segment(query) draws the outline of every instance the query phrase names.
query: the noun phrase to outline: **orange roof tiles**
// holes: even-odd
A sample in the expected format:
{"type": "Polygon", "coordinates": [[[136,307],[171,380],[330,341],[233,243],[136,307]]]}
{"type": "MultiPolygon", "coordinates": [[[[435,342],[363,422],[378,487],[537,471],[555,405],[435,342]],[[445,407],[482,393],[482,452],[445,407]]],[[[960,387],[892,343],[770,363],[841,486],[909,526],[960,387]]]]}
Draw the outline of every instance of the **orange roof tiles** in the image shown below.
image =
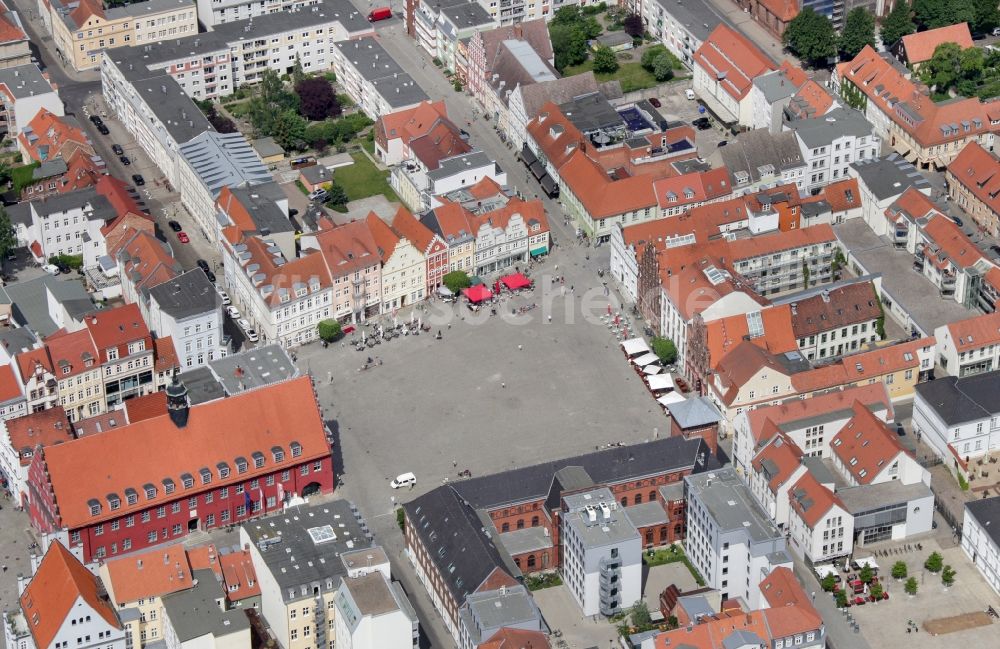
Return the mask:
{"type": "Polygon", "coordinates": [[[765,423],[769,422],[778,428],[788,427],[795,422],[818,415],[840,410],[851,410],[855,401],[861,402],[870,408],[881,408],[887,411],[890,418],[892,417],[892,407],[885,385],[880,382],[858,386],[852,386],[803,399],[789,399],[779,404],[760,406],[747,412],[750,430],[757,444],[767,439],[762,434],[765,429],[765,423]]]}
{"type": "Polygon", "coordinates": [[[830,442],[830,449],[858,484],[870,484],[881,471],[888,467],[893,458],[906,451],[899,441],[897,434],[860,402],[855,402],[853,406],[854,416],[830,442]]]}
{"type": "Polygon", "coordinates": [[[259,237],[244,237],[242,241],[251,255],[243,267],[252,263],[259,265],[257,274],[261,275],[260,287],[270,286],[270,292],[264,296],[264,301],[270,305],[281,304],[281,296],[285,291],[290,296],[296,295],[297,287],[312,284],[314,279],[320,290],[331,287],[332,283],[326,263],[321,254],[309,254],[277,264],[273,254],[268,251],[269,244],[259,237]]]}
{"type": "Polygon", "coordinates": [[[791,569],[782,566],[774,569],[760,582],[760,590],[762,595],[771,607],[776,608],[786,606],[802,606],[808,608],[813,608],[810,598],[803,589],[791,569]]]}
{"type": "MultiPolygon", "coordinates": [[[[90,314],[84,317],[84,323],[100,355],[102,362],[106,361],[108,350],[114,348],[118,350],[119,359],[129,355],[127,345],[144,339],[148,350],[151,346],[151,338],[150,333],[137,304],[127,304],[121,306],[90,314]]],[[[52,357],[54,362],[58,362],[57,358],[52,357]]]]}
{"type": "Polygon", "coordinates": [[[729,243],[729,249],[734,263],[740,260],[769,255],[784,251],[831,242],[836,243],[838,240],[830,224],[820,224],[785,232],[765,234],[759,236],[735,240],[729,243]]]}
{"type": "Polygon", "coordinates": [[[128,604],[138,600],[162,596],[192,587],[192,576],[186,552],[182,544],[175,544],[120,558],[110,560],[106,563],[110,585],[110,590],[118,604],[128,604]]]}
{"type": "Polygon", "coordinates": [[[214,544],[210,543],[205,545],[195,547],[187,550],[187,559],[192,572],[199,570],[212,570],[220,580],[222,577],[222,569],[220,564],[218,550],[214,544]]]}
{"type": "Polygon", "coordinates": [[[768,487],[772,493],[776,493],[783,484],[788,481],[798,468],[803,454],[802,450],[784,434],[779,432],[754,457],[751,462],[753,469],[758,473],[765,472],[765,477],[768,481],[768,487]]]}
{"type": "Polygon", "coordinates": [[[472,147],[462,138],[459,128],[446,118],[438,120],[427,133],[413,139],[409,143],[410,152],[429,170],[433,170],[439,167],[442,160],[473,151],[472,147]]]}
{"type": "Polygon", "coordinates": [[[950,218],[941,214],[936,214],[929,219],[923,228],[923,232],[931,241],[937,250],[932,247],[925,248],[925,255],[932,261],[936,260],[943,265],[948,262],[960,270],[972,266],[985,258],[982,252],[964,233],[961,227],[950,218]]]}
{"type": "Polygon", "coordinates": [[[36,647],[50,647],[79,598],[107,623],[118,629],[122,627],[111,604],[101,597],[103,589],[98,578],[88,571],[80,561],[59,541],[53,541],[41,561],[36,572],[20,597],[20,604],[36,647]]]}
{"type": "Polygon", "coordinates": [[[712,79],[717,79],[724,90],[735,99],[739,100],[746,96],[752,85],[753,79],[759,75],[776,69],[772,61],[744,36],[726,25],[720,22],[694,54],[695,64],[703,68],[712,79]]]}
{"type": "Polygon", "coordinates": [[[153,341],[154,349],[154,362],[156,372],[162,372],[180,368],[180,364],[171,335],[161,338],[157,338],[153,341]]]}
{"type": "Polygon", "coordinates": [[[426,101],[412,108],[381,116],[376,123],[375,132],[380,144],[385,147],[389,140],[400,138],[408,145],[409,141],[427,133],[439,119],[447,119],[447,109],[443,100],[433,102],[426,101]]]}
{"type": "Polygon", "coordinates": [[[1000,311],[994,311],[993,313],[972,317],[946,325],[952,337],[957,352],[961,353],[966,351],[1000,343],[1000,311]]]}
{"type": "Polygon", "coordinates": [[[237,601],[262,594],[257,578],[253,562],[248,549],[220,556],[220,561],[227,598],[231,601],[237,601]]]}
{"type": "Polygon", "coordinates": [[[598,220],[619,215],[628,212],[655,207],[657,203],[656,195],[653,188],[653,179],[647,175],[634,176],[614,181],[604,171],[599,165],[588,157],[583,151],[577,150],[559,170],[560,177],[580,202],[591,218],[598,220]]]}
{"type": "Polygon", "coordinates": [[[10,447],[19,454],[20,466],[26,466],[30,463],[34,448],[38,446],[47,447],[59,443],[67,442],[74,439],[73,430],[63,408],[58,406],[17,418],[8,420],[4,423],[10,442],[10,447]]]}
{"type": "Polygon", "coordinates": [[[434,233],[417,219],[414,216],[409,210],[401,206],[394,217],[391,225],[392,229],[409,240],[420,252],[425,254],[429,252],[432,244],[436,237],[434,233]]]}
{"type": "Polygon", "coordinates": [[[560,110],[558,106],[548,101],[541,109],[538,117],[529,122],[527,126],[528,133],[544,155],[549,164],[556,169],[560,169],[583,144],[585,139],[582,133],[560,110]]]}
{"type": "Polygon", "coordinates": [[[478,645],[478,649],[550,649],[551,646],[546,635],[542,632],[508,627],[503,627],[488,639],[478,645]]]}
{"type": "Polygon", "coordinates": [[[654,183],[654,190],[658,204],[662,208],[669,208],[691,203],[701,203],[725,197],[732,193],[732,188],[729,182],[729,171],[724,167],[719,167],[703,172],[695,172],[674,177],[657,179],[654,183]]]}
{"type": "Polygon", "coordinates": [[[0,403],[5,403],[24,397],[22,390],[15,374],[14,367],[9,363],[0,366],[0,403]]]}
{"type": "Polygon", "coordinates": [[[874,107],[883,113],[924,148],[945,143],[979,137],[991,131],[989,107],[976,98],[956,99],[940,103],[934,103],[924,90],[903,75],[870,46],[866,46],[853,60],[836,65],[836,74],[843,81],[848,80],[867,97],[869,109],[874,107]]]}
{"type": "Polygon", "coordinates": [[[902,37],[902,44],[906,55],[906,59],[911,65],[924,62],[931,59],[937,46],[946,43],[955,43],[963,49],[973,47],[974,43],[967,23],[963,22],[938,28],[906,35],[902,37]]]}
{"type": "Polygon", "coordinates": [[[78,28],[82,27],[92,17],[105,18],[102,4],[97,0],[79,0],[79,5],[68,14],[75,23],[78,28]]]}
{"type": "Polygon", "coordinates": [[[713,367],[723,360],[734,347],[746,340],[775,354],[797,351],[798,345],[792,330],[791,306],[787,305],[777,305],[759,310],[764,334],[749,339],[749,326],[747,315],[741,314],[710,321],[706,325],[706,339],[709,352],[709,367],[713,367]]]}
{"type": "Polygon", "coordinates": [[[98,351],[88,331],[84,329],[72,333],[64,332],[56,332],[44,340],[54,367],[59,369],[55,372],[59,379],[71,377],[86,371],[94,371],[101,363],[98,351]]]}
{"type": "Polygon", "coordinates": [[[364,221],[354,221],[341,226],[321,231],[316,235],[317,243],[332,276],[338,278],[362,270],[379,265],[381,260],[378,254],[377,246],[369,228],[364,221]]]}
{"type": "Polygon", "coordinates": [[[166,414],[167,410],[167,404],[166,393],[161,390],[147,395],[137,396],[124,401],[124,405],[127,412],[128,422],[133,423],[166,414]]]}
{"type": "Polygon", "coordinates": [[[962,185],[981,202],[995,214],[1000,215],[1000,160],[976,142],[969,142],[947,168],[949,176],[962,185]]]}
{"type": "Polygon", "coordinates": [[[375,242],[377,252],[383,263],[386,263],[392,256],[402,237],[391,228],[374,212],[370,212],[365,221],[375,242]]]}
{"type": "Polygon", "coordinates": [[[825,114],[833,107],[834,99],[828,90],[814,80],[807,80],[798,90],[789,104],[790,111],[799,118],[807,118],[820,116],[825,114]]]}
{"type": "Polygon", "coordinates": [[[165,495],[161,480],[168,477],[181,489],[183,473],[197,475],[200,469],[207,467],[217,476],[212,482],[218,486],[243,482],[275,469],[329,456],[329,448],[309,377],[299,378],[191,407],[186,428],[177,428],[166,414],[46,449],[44,458],[53,492],[58,500],[62,526],[76,528],[117,517],[178,498],[177,494],[165,495]],[[247,473],[220,479],[215,468],[218,462],[226,462],[232,467],[237,457],[249,457],[256,451],[266,454],[264,467],[257,469],[251,461],[247,473]],[[286,452],[283,462],[275,464],[267,451],[276,445],[286,446],[296,440],[302,447],[301,456],[293,458],[286,452]],[[135,489],[141,493],[137,504],[127,505],[123,495],[126,488],[135,489]],[[120,509],[111,511],[105,497],[113,492],[123,498],[120,509]],[[148,499],[140,492],[147,482],[158,487],[154,499],[148,499]],[[92,516],[88,502],[94,498],[103,506],[99,516],[92,516]],[[104,467],[99,473],[90,469],[97,463],[104,467]]]}
{"type": "Polygon", "coordinates": [[[849,383],[875,378],[907,369],[918,369],[921,363],[916,351],[925,346],[934,346],[934,337],[926,337],[878,347],[872,350],[843,357],[834,363],[794,375],[792,381],[795,388],[800,391],[806,392],[835,387],[849,383]]]}
{"type": "Polygon", "coordinates": [[[24,31],[15,25],[7,16],[6,13],[0,14],[0,42],[7,43],[11,43],[29,39],[24,31]]]}
{"type": "Polygon", "coordinates": [[[858,181],[856,177],[830,183],[823,188],[821,192],[822,198],[830,205],[831,209],[834,213],[841,212],[861,207],[861,201],[858,181]]]}
{"type": "Polygon", "coordinates": [[[505,228],[509,225],[510,218],[516,214],[520,215],[524,221],[530,235],[532,236],[549,230],[544,205],[540,200],[524,201],[514,197],[504,207],[477,215],[472,215],[470,219],[476,231],[484,225],[488,224],[494,227],[505,228]],[[534,224],[539,226],[538,230],[531,229],[534,224]]]}
{"type": "Polygon", "coordinates": [[[35,373],[37,366],[51,373],[52,371],[52,362],[47,348],[43,346],[39,348],[33,349],[16,355],[15,359],[17,363],[19,373],[22,381],[27,382],[35,373]]]}
{"type": "Polygon", "coordinates": [[[83,149],[91,156],[95,155],[94,150],[82,129],[70,123],[67,118],[59,116],[43,108],[31,119],[26,128],[17,136],[22,146],[33,160],[41,162],[61,157],[68,160],[71,153],[83,149]]]}
{"type": "Polygon", "coordinates": [[[831,509],[835,505],[844,509],[843,503],[835,493],[818,482],[811,472],[806,471],[789,490],[789,505],[809,528],[813,528],[831,509]]]}

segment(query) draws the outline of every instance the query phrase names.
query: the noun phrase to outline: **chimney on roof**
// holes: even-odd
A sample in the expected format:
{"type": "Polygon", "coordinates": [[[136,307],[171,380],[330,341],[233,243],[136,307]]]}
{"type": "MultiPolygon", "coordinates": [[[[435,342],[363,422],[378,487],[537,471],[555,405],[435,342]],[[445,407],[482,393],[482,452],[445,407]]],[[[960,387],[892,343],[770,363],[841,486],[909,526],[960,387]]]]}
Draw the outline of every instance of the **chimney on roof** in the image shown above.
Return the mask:
{"type": "Polygon", "coordinates": [[[175,371],[172,382],[165,390],[167,398],[167,410],[172,422],[179,428],[184,428],[187,424],[189,413],[189,408],[188,391],[184,385],[178,381],[176,371],[175,371]]]}

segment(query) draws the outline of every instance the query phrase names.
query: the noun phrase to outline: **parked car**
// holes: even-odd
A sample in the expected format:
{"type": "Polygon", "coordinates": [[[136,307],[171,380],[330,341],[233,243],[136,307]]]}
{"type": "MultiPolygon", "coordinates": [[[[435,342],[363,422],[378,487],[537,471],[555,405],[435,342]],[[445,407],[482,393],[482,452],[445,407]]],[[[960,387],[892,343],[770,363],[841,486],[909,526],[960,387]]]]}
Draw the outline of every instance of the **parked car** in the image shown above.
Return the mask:
{"type": "Polygon", "coordinates": [[[391,481],[390,486],[394,489],[398,489],[407,486],[414,486],[416,483],[416,478],[413,472],[408,472],[399,475],[391,481]]]}
{"type": "Polygon", "coordinates": [[[46,264],[41,268],[47,273],[54,276],[59,275],[61,271],[59,267],[53,264],[46,264]]]}
{"type": "Polygon", "coordinates": [[[98,124],[97,127],[99,132],[103,135],[109,135],[110,133],[109,129],[102,123],[98,124]]]}
{"type": "Polygon", "coordinates": [[[717,147],[722,148],[720,147],[724,147],[728,145],[728,140],[722,140],[717,143],[717,147]]]}
{"type": "Polygon", "coordinates": [[[216,282],[216,277],[215,275],[212,271],[208,270],[210,271],[205,271],[205,273],[209,281],[213,284],[216,282]]]}
{"type": "Polygon", "coordinates": [[[656,108],[660,108],[662,105],[659,99],[655,97],[653,97],[648,100],[651,105],[656,108]]]}
{"type": "Polygon", "coordinates": [[[189,237],[185,232],[182,231],[177,233],[177,237],[180,242],[184,244],[186,244],[190,242],[190,238],[189,237]]]}
{"type": "Polygon", "coordinates": [[[113,144],[112,147],[112,151],[113,151],[115,155],[119,155],[120,156],[124,154],[123,146],[122,148],[121,145],[117,144],[113,144]]]}
{"type": "Polygon", "coordinates": [[[207,273],[210,269],[208,262],[203,259],[196,259],[196,265],[200,268],[207,273]]]}
{"type": "Polygon", "coordinates": [[[94,114],[96,115],[91,115],[89,118],[92,123],[96,125],[102,124],[103,122],[102,118],[98,115],[94,114]]]}
{"type": "Polygon", "coordinates": [[[686,98],[689,100],[694,100],[696,99],[696,95],[693,89],[686,89],[685,94],[686,98]]]}
{"type": "Polygon", "coordinates": [[[225,290],[220,289],[218,292],[222,300],[223,306],[227,306],[231,305],[231,298],[225,290]]]}
{"type": "Polygon", "coordinates": [[[254,329],[250,328],[250,329],[245,330],[245,335],[247,340],[255,343],[259,341],[259,336],[254,329]]]}
{"type": "Polygon", "coordinates": [[[964,223],[961,218],[954,216],[949,217],[952,219],[954,223],[960,227],[964,227],[964,223]]]}
{"type": "Polygon", "coordinates": [[[140,186],[140,187],[145,185],[145,180],[141,174],[132,174],[131,178],[136,186],[140,186]]]}
{"type": "Polygon", "coordinates": [[[312,191],[307,195],[310,201],[320,202],[324,202],[328,197],[328,192],[324,189],[320,188],[312,191]]]}
{"type": "Polygon", "coordinates": [[[382,7],[373,9],[369,12],[368,17],[369,22],[374,22],[392,18],[392,12],[390,7],[382,7]]]}
{"type": "Polygon", "coordinates": [[[248,320],[244,318],[237,319],[237,323],[244,331],[252,329],[252,328],[248,320]]]}
{"type": "Polygon", "coordinates": [[[124,166],[129,166],[131,163],[130,159],[126,156],[122,154],[119,158],[119,159],[124,166]]]}
{"type": "Polygon", "coordinates": [[[241,319],[241,314],[239,310],[235,307],[230,305],[226,307],[226,312],[233,320],[241,319]]]}
{"type": "Polygon", "coordinates": [[[174,220],[169,220],[168,225],[173,232],[179,232],[183,229],[181,225],[178,221],[174,220]]]}
{"type": "Polygon", "coordinates": [[[696,127],[699,130],[706,130],[711,128],[711,123],[707,117],[701,117],[692,121],[692,125],[696,127]]]}

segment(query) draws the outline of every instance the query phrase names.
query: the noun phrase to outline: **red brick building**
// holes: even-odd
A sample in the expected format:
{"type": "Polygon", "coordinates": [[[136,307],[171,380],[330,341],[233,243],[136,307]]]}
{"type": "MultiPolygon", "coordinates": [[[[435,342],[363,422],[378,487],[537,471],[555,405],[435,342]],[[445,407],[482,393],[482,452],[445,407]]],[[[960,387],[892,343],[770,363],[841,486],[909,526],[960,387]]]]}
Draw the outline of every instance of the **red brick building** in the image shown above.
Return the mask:
{"type": "Polygon", "coordinates": [[[406,517],[405,534],[408,555],[433,602],[454,635],[459,626],[458,613],[468,595],[516,583],[515,577],[529,573],[554,569],[561,565],[561,518],[566,508],[564,496],[606,486],[614,495],[627,515],[632,508],[641,508],[644,523],[636,526],[647,548],[683,540],[686,529],[682,477],[704,470],[710,462],[710,450],[702,440],[676,437],[630,446],[615,447],[579,456],[443,485],[404,505],[406,517]],[[649,506],[652,502],[661,506],[655,513],[649,506]]]}
{"type": "Polygon", "coordinates": [[[713,456],[718,453],[718,439],[719,425],[723,416],[710,400],[705,397],[693,397],[666,406],[671,418],[670,437],[680,437],[684,439],[702,439],[711,450],[713,456]]]}
{"type": "Polygon", "coordinates": [[[186,389],[178,383],[168,387],[166,408],[160,415],[37,451],[32,459],[28,480],[29,512],[33,525],[42,533],[63,537],[70,548],[81,547],[84,560],[88,562],[178,539],[192,531],[236,524],[280,509],[287,497],[332,491],[334,480],[330,450],[310,379],[303,377],[237,395],[189,407],[186,389]]]}

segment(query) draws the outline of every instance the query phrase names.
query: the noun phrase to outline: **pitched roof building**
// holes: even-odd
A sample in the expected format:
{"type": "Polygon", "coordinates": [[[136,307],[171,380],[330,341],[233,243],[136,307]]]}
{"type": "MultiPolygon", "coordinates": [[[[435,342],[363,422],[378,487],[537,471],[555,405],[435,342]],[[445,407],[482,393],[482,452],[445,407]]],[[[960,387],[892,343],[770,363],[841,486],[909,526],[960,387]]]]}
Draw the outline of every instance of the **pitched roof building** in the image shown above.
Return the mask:
{"type": "Polygon", "coordinates": [[[1000,236],[1000,159],[977,142],[971,140],[948,166],[946,175],[949,195],[978,225],[993,236],[1000,236]]]}
{"type": "Polygon", "coordinates": [[[914,70],[918,69],[920,65],[930,60],[938,46],[945,43],[954,43],[964,50],[974,46],[968,23],[963,22],[915,33],[904,35],[898,45],[900,58],[914,70]]]}

